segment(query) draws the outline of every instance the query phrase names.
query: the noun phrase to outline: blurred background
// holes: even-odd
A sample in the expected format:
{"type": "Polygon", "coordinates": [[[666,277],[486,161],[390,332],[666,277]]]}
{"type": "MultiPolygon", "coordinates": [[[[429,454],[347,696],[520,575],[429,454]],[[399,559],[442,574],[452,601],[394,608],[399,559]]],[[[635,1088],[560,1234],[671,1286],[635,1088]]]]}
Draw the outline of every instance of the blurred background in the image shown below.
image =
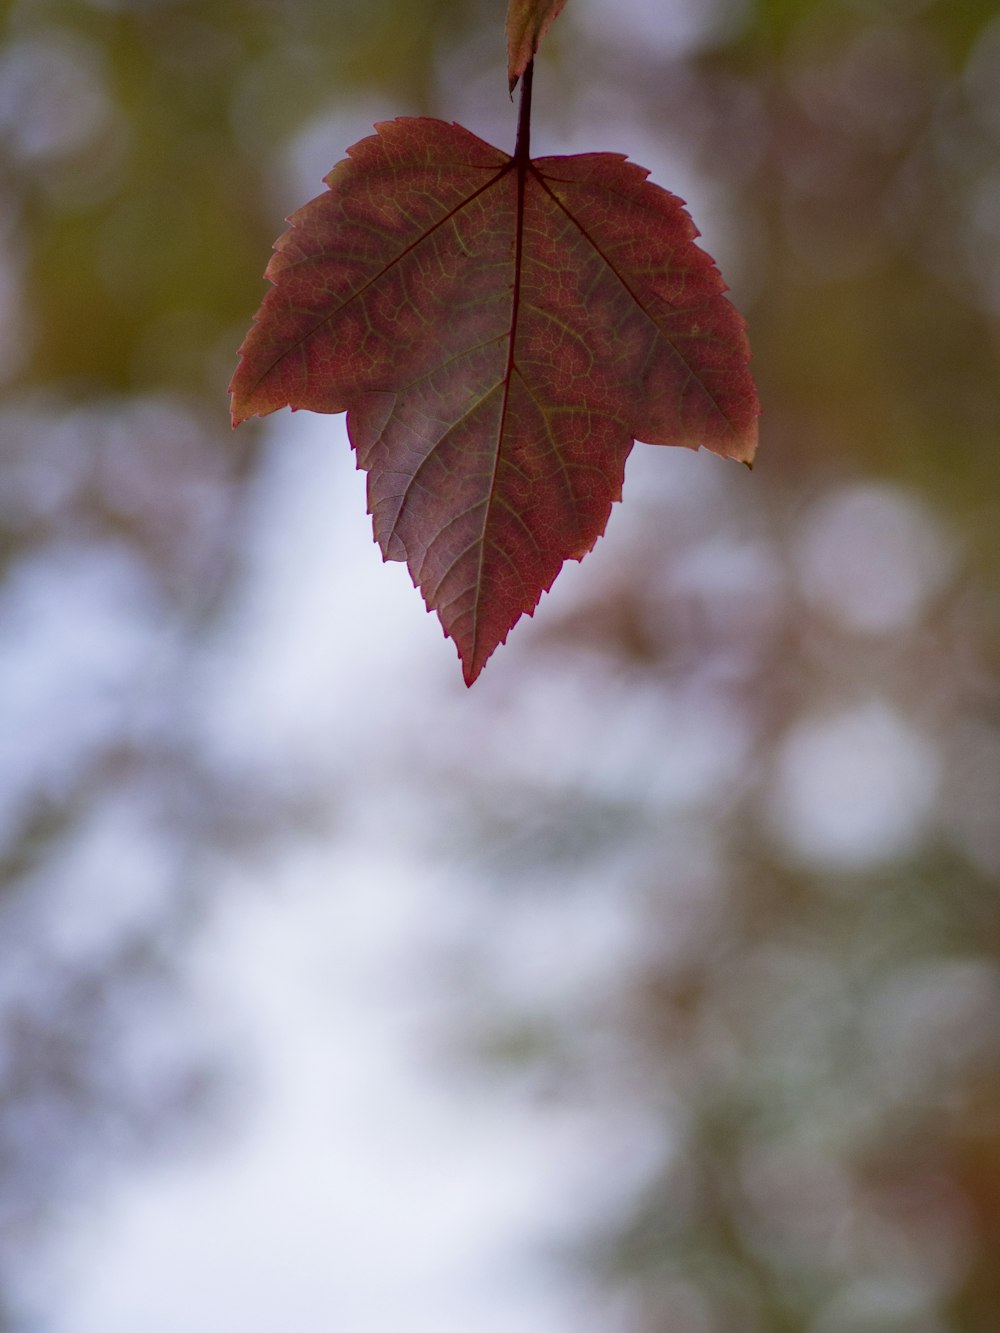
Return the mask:
{"type": "Polygon", "coordinates": [[[225,389],[283,219],[378,118],[435,114],[511,149],[500,0],[7,0],[0,29],[0,1320],[1,1333],[384,1333],[400,1327],[433,1333],[989,1333],[1000,1325],[1000,23],[992,0],[571,0],[548,39],[536,76],[535,153],[623,150],[686,201],[748,320],[764,414],[754,474],[709,455],[636,446],[607,536],[514,631],[472,692],[402,568],[379,563],[342,420],[287,413],[230,432],[225,389]]]}

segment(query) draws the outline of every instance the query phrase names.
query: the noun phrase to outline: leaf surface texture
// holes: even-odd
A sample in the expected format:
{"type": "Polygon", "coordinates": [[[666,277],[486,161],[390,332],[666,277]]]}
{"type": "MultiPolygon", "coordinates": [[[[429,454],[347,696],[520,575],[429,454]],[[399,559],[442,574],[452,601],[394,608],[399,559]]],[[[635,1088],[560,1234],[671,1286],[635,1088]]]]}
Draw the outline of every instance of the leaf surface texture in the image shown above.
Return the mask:
{"type": "Polygon", "coordinates": [[[272,284],[245,342],[232,386],[234,422],[286,406],[347,414],[350,439],[368,479],[369,510],[384,558],[406,560],[415,583],[457,647],[469,684],[521,614],[531,613],[567,558],[581,559],[604,531],[633,441],[700,447],[749,463],[754,455],[758,409],[742,319],[724,296],[724,285],[713,261],[693,242],[697,232],[680,200],[647,180],[647,172],[618,154],[600,153],[519,162],[458,126],[428,119],[400,119],[379,125],[326,177],[327,191],[291,216],[266,272],[272,284]]]}

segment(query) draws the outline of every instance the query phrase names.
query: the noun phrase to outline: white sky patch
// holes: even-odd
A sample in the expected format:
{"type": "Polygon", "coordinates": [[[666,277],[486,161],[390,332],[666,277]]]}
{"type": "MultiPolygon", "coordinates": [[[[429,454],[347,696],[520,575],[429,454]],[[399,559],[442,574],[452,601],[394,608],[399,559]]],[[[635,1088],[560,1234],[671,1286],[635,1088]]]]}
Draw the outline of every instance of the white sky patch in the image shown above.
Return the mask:
{"type": "Polygon", "coordinates": [[[596,45],[608,44],[622,49],[639,48],[649,55],[666,61],[692,55],[715,38],[739,6],[720,0],[693,5],[681,0],[617,0],[613,6],[601,0],[575,0],[567,11],[568,21],[575,22],[596,45]]]}
{"type": "Polygon", "coordinates": [[[909,628],[920,618],[934,594],[946,583],[954,568],[957,545],[946,536],[934,514],[916,497],[886,485],[867,483],[848,488],[825,498],[805,516],[793,557],[807,598],[854,631],[874,635],[895,634],[909,628]]]}
{"type": "MultiPolygon", "coordinates": [[[[216,761],[300,770],[329,775],[330,806],[344,825],[333,840],[294,841],[221,892],[221,907],[192,964],[192,986],[211,1027],[234,1028],[233,1059],[250,1069],[252,1085],[222,1143],[130,1171],[65,1225],[28,1287],[45,1333],[265,1333],[289,1326],[299,1333],[383,1333],[403,1327],[416,1333],[571,1333],[574,1292],[536,1259],[547,1239],[571,1233],[576,1222],[620,1205],[658,1147],[656,1133],[607,1106],[533,1104],[518,1079],[450,1077],[441,1068],[439,1044],[476,1018],[476,1004],[496,1019],[496,992],[465,995],[442,963],[492,947],[487,932],[511,932],[495,963],[511,993],[536,1003],[603,985],[630,945],[628,912],[602,894],[553,902],[527,895],[512,919],[479,887],[475,865],[440,877],[411,835],[413,822],[435,817],[406,764],[416,734],[450,746],[468,763],[470,721],[490,714],[496,690],[465,691],[455,656],[400,565],[384,565],[375,546],[342,416],[279,417],[248,525],[245,591],[190,679],[216,761]]],[[[606,765],[609,778],[624,765],[643,732],[638,718],[606,765]]]]}
{"type": "Polygon", "coordinates": [[[937,792],[937,760],[933,747],[888,707],[874,701],[826,718],[806,718],[791,731],[779,751],[769,804],[770,823],[793,856],[815,867],[852,870],[904,855],[918,843],[932,814],[937,792]]]}
{"type": "Polygon", "coordinates": [[[23,559],[12,567],[0,598],[0,698],[3,702],[3,725],[0,729],[0,837],[21,813],[21,805],[41,793],[56,796],[70,784],[98,749],[119,733],[133,715],[137,718],[145,681],[152,677],[173,643],[155,588],[123,550],[106,543],[79,548],[68,545],[23,559]]]}
{"type": "Polygon", "coordinates": [[[45,1288],[61,1293],[45,1333],[268,1333],[290,1327],[298,1333],[383,1333],[401,1327],[426,1333],[519,1333],[528,1328],[560,1333],[572,1329],[567,1292],[531,1260],[532,1244],[616,1193],[635,1156],[628,1125],[612,1136],[584,1108],[539,1112],[495,1081],[436,1087],[425,1059],[427,987],[412,968],[453,885],[432,882],[390,858],[292,859],[267,898],[232,893],[203,946],[195,973],[209,1007],[234,1006],[244,1014],[259,1092],[247,1122],[213,1152],[160,1162],[123,1180],[101,1208],[89,1203],[86,1224],[68,1232],[45,1288]]]}
{"type": "Polygon", "coordinates": [[[446,671],[461,680],[456,656],[425,609],[402,563],[382,563],[366,510],[364,475],[356,471],[343,417],[303,413],[277,419],[270,451],[261,473],[251,531],[245,591],[215,647],[203,687],[212,742],[234,756],[292,760],[298,763],[338,766],[399,720],[399,710],[446,671]]]}
{"type": "Polygon", "coordinates": [[[71,156],[87,147],[110,127],[113,110],[104,89],[98,53],[74,34],[54,28],[47,33],[9,43],[0,55],[0,141],[6,139],[18,157],[28,162],[71,156]]]}
{"type": "Polygon", "coordinates": [[[745,759],[750,738],[746,718],[719,692],[686,684],[669,689],[660,680],[650,684],[639,680],[609,678],[600,665],[567,663],[561,672],[536,673],[498,705],[506,711],[505,725],[493,732],[489,766],[505,774],[509,786],[532,785],[553,793],[565,790],[632,803],[636,808],[697,805],[737,776],[745,759]]]}

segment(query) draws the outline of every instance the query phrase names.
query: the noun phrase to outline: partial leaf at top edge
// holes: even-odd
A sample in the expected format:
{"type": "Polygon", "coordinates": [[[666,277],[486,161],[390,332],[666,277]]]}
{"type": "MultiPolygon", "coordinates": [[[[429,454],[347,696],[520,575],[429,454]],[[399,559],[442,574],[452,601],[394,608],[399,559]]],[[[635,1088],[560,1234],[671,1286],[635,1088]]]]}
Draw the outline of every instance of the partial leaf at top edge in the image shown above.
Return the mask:
{"type": "Polygon", "coordinates": [[[518,81],[537,52],[541,42],[554,21],[564,7],[566,0],[509,0],[506,23],[509,89],[512,93],[518,81]]]}

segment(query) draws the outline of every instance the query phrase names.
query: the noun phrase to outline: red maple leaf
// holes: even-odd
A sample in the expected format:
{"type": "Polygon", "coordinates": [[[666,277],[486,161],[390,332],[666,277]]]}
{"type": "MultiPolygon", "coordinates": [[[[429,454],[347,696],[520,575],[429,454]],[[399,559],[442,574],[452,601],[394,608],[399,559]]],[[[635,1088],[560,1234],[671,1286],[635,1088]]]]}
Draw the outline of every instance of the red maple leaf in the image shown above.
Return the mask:
{"type": "Polygon", "coordinates": [[[530,159],[526,148],[531,67],[527,65],[517,151],[511,157],[458,126],[430,119],[401,119],[378,125],[326,178],[327,192],[293,214],[267,269],[271,288],[245,341],[231,387],[234,423],[284,407],[348,413],[348,430],[360,467],[368,472],[368,507],[384,557],[406,561],[415,583],[457,647],[469,685],[523,612],[531,613],[567,558],[581,559],[604,531],[633,441],[706,448],[749,463],[754,454],[758,408],[742,319],[728,301],[715,263],[693,242],[697,232],[680,200],[647,180],[647,171],[614,153],[530,159]]]}

